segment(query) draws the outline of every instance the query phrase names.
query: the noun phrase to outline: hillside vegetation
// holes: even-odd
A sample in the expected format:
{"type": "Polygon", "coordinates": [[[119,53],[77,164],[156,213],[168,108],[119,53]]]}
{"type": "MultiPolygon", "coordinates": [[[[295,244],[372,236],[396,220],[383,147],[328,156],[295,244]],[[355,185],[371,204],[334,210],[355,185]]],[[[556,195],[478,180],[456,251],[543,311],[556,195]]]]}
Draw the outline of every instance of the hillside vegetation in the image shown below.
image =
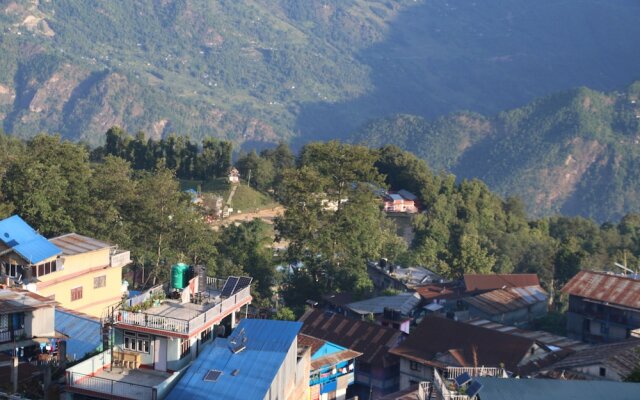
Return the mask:
{"type": "Polygon", "coordinates": [[[0,119],[4,120],[4,130],[28,138],[41,131],[60,132],[65,137],[96,144],[101,142],[103,132],[114,124],[133,131],[143,130],[156,139],[168,133],[189,134],[198,138],[210,136],[237,141],[277,141],[291,136],[298,102],[344,99],[362,94],[369,86],[366,67],[357,62],[354,50],[381,39],[388,22],[408,0],[395,1],[333,0],[310,3],[292,0],[179,0],[91,1],[65,0],[50,2],[25,0],[0,3],[0,19],[2,58],[0,62],[0,119]]]}
{"type": "Polygon", "coordinates": [[[300,137],[302,141],[341,137],[369,119],[400,112],[432,117],[463,109],[492,113],[522,104],[537,96],[582,85],[608,90],[626,85],[636,77],[640,58],[635,39],[640,33],[636,19],[640,5],[632,0],[605,2],[598,0],[541,1],[463,0],[457,2],[413,0],[132,0],[128,1],[34,0],[0,1],[0,119],[5,132],[28,138],[42,131],[60,133],[63,137],[95,145],[102,142],[104,132],[115,124],[133,133],[140,130],[156,140],[169,134],[190,135],[200,142],[206,135],[252,146],[300,137]]]}
{"type": "Polygon", "coordinates": [[[399,115],[370,122],[353,137],[354,142],[365,142],[373,146],[391,143],[411,151],[427,161],[434,169],[452,171],[460,178],[479,178],[498,193],[521,196],[534,216],[538,216],[558,213],[588,216],[602,221],[619,219],[623,214],[640,209],[640,181],[636,173],[640,168],[640,81],[622,92],[603,93],[587,89],[577,89],[538,99],[523,107],[491,116],[469,113],[458,113],[431,121],[413,115],[399,115]]]}

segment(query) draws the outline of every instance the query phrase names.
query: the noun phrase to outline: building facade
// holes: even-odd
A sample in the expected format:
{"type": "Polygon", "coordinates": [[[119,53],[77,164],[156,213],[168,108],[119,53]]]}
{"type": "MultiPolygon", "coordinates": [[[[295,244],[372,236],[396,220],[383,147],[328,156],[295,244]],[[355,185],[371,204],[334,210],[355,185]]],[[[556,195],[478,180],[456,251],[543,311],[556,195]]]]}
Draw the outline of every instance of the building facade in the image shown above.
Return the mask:
{"type": "Polygon", "coordinates": [[[228,316],[231,320],[231,327],[235,326],[236,313],[251,302],[250,287],[251,278],[231,277],[225,281],[207,277],[195,276],[179,291],[161,286],[154,287],[127,301],[113,306],[103,321],[103,352],[67,370],[67,390],[72,393],[102,397],[115,396],[139,400],[164,398],[189,363],[196,359],[203,350],[216,337],[216,329],[228,316]],[[200,279],[206,280],[205,284],[200,285],[200,279]]]}
{"type": "Polygon", "coordinates": [[[598,272],[588,271],[581,271],[570,280],[561,291],[569,296],[569,308],[567,314],[567,329],[569,336],[592,343],[609,342],[624,340],[636,335],[637,330],[640,330],[640,280],[629,277],[598,272]]]}

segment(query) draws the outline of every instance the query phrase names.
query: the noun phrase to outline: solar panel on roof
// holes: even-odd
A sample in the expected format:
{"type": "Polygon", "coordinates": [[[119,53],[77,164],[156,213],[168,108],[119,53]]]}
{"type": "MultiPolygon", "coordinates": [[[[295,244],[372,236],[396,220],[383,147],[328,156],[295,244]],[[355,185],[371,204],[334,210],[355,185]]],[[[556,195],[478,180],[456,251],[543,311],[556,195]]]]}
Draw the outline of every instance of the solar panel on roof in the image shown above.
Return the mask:
{"type": "Polygon", "coordinates": [[[480,391],[483,387],[483,386],[480,382],[473,380],[468,388],[466,394],[469,398],[474,398],[480,391]]]}
{"type": "Polygon", "coordinates": [[[234,293],[239,291],[247,287],[251,284],[252,278],[250,277],[240,277],[236,286],[233,292],[234,293]]]}
{"type": "Polygon", "coordinates": [[[212,382],[216,382],[219,377],[221,376],[222,372],[223,371],[217,370],[210,370],[204,375],[206,376],[202,379],[205,381],[212,382]]]}
{"type": "Polygon", "coordinates": [[[467,372],[462,373],[462,374],[455,378],[455,382],[457,386],[457,387],[461,387],[467,383],[471,381],[472,378],[470,376],[467,372]]]}
{"type": "Polygon", "coordinates": [[[221,295],[223,297],[230,297],[234,292],[236,286],[238,282],[239,278],[237,277],[229,276],[231,277],[228,277],[222,290],[221,295]]]}

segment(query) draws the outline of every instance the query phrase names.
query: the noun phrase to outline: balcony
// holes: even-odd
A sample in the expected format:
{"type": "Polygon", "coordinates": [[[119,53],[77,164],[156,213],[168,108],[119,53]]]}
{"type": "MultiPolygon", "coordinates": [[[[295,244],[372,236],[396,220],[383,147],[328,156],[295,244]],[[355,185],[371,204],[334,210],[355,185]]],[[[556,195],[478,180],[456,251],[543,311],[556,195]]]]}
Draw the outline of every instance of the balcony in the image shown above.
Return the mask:
{"type": "Polygon", "coordinates": [[[110,371],[111,357],[107,350],[66,370],[66,385],[67,391],[101,398],[114,399],[156,400],[164,397],[171,389],[182,372],[167,373],[144,369],[129,369],[122,367],[115,367],[110,371]]]}
{"type": "Polygon", "coordinates": [[[215,288],[209,286],[205,296],[206,300],[199,304],[177,300],[164,300],[160,303],[142,312],[135,312],[118,309],[113,310],[113,322],[116,326],[135,330],[136,327],[146,328],[161,334],[180,337],[190,336],[205,328],[217,323],[232,312],[251,302],[250,286],[242,289],[228,298],[221,299],[220,294],[215,288]]]}
{"type": "Polygon", "coordinates": [[[23,329],[16,329],[14,330],[10,330],[2,332],[0,332],[0,343],[4,343],[22,340],[25,338],[25,330],[23,329]]]}

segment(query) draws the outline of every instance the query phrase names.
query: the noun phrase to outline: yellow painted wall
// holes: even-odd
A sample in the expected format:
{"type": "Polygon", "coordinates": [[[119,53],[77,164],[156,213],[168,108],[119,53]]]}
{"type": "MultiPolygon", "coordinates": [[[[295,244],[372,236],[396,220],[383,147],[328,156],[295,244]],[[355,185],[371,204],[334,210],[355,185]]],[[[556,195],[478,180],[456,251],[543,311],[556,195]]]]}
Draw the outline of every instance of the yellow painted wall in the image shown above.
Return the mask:
{"type": "Polygon", "coordinates": [[[122,267],[109,267],[109,249],[68,256],[64,256],[64,269],[38,278],[37,293],[44,296],[55,296],[55,300],[63,307],[89,314],[100,318],[105,308],[118,302],[121,297],[122,267]],[[83,287],[83,298],[73,301],[71,299],[71,290],[78,287],[83,287]],[[94,278],[106,275],[106,286],[94,289],[94,278]],[[52,282],[57,282],[48,286],[45,285],[52,282]]]}

